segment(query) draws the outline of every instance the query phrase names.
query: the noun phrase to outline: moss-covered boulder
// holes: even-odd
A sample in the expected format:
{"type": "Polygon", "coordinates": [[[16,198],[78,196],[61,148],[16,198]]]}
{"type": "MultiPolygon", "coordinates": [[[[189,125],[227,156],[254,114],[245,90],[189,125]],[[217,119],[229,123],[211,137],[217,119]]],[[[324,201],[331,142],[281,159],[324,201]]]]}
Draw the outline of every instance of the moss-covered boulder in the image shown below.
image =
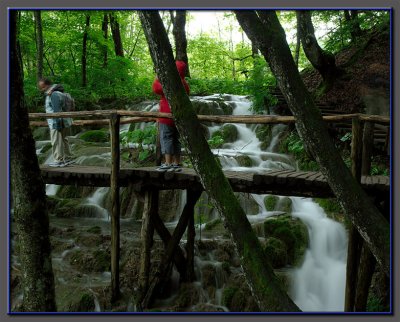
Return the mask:
{"type": "Polygon", "coordinates": [[[46,127],[36,127],[36,128],[32,130],[32,134],[35,141],[51,140],[50,139],[50,130],[48,126],[44,126],[46,127]]]}
{"type": "Polygon", "coordinates": [[[244,167],[251,167],[253,166],[253,162],[251,158],[247,155],[242,154],[235,157],[235,158],[239,165],[239,166],[244,167]]]}
{"type": "Polygon", "coordinates": [[[221,108],[219,103],[215,101],[197,100],[192,100],[192,105],[197,115],[221,115],[225,114],[223,109],[221,108]]]}
{"type": "Polygon", "coordinates": [[[261,142],[261,146],[259,147],[263,150],[266,150],[269,146],[271,142],[272,136],[271,126],[270,125],[260,124],[258,125],[257,125],[255,130],[256,136],[261,142]]]}
{"type": "Polygon", "coordinates": [[[264,227],[265,237],[268,238],[275,237],[273,238],[278,239],[285,244],[287,251],[287,263],[291,265],[295,265],[299,263],[303,258],[306,249],[308,245],[308,232],[307,228],[300,220],[289,215],[279,215],[281,216],[274,217],[267,219],[264,223],[264,227]]]}
{"type": "Polygon", "coordinates": [[[175,301],[175,307],[174,307],[176,311],[182,311],[182,310],[190,307],[198,303],[200,298],[200,290],[193,285],[195,284],[189,283],[184,283],[180,285],[179,293],[175,301]]]}
{"type": "Polygon", "coordinates": [[[279,200],[279,197],[277,196],[271,195],[264,197],[264,204],[267,211],[273,211],[275,210],[279,200]]]}
{"type": "Polygon", "coordinates": [[[272,237],[266,239],[265,246],[265,252],[267,257],[273,268],[280,268],[286,266],[288,259],[287,249],[286,245],[282,240],[272,237]]]}
{"type": "Polygon", "coordinates": [[[109,140],[109,132],[105,130],[93,130],[82,133],[79,137],[80,139],[86,142],[108,142],[109,140]]]}
{"type": "Polygon", "coordinates": [[[238,131],[235,125],[231,124],[227,124],[223,126],[218,130],[213,133],[211,137],[215,137],[218,136],[222,137],[225,143],[230,143],[235,142],[238,138],[238,131]]]}
{"type": "Polygon", "coordinates": [[[231,277],[224,289],[222,295],[222,304],[227,307],[230,311],[235,312],[259,312],[260,310],[249,288],[244,275],[240,274],[231,277]]]}
{"type": "Polygon", "coordinates": [[[94,295],[91,293],[84,293],[79,299],[78,301],[70,304],[68,311],[71,312],[94,312],[95,308],[95,304],[94,299],[95,301],[94,295]]]}
{"type": "Polygon", "coordinates": [[[110,252],[106,250],[102,249],[97,249],[92,252],[88,251],[81,250],[77,250],[72,252],[67,255],[70,264],[75,267],[80,271],[85,273],[98,272],[110,271],[111,267],[110,268],[111,259],[110,252]]]}
{"type": "Polygon", "coordinates": [[[279,201],[276,208],[277,211],[282,211],[288,213],[292,212],[292,200],[288,197],[284,197],[279,200],[279,201]]]}

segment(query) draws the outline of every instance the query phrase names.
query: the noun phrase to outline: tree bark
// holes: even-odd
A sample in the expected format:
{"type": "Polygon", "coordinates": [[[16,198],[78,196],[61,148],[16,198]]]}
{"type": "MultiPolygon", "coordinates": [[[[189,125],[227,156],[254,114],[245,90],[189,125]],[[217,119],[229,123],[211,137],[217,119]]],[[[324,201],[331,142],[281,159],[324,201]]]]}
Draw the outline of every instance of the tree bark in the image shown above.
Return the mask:
{"type": "Polygon", "coordinates": [[[173,34],[175,43],[176,53],[175,59],[183,61],[187,64],[186,72],[186,76],[190,78],[189,66],[188,62],[187,49],[187,42],[185,29],[186,19],[186,10],[177,10],[174,17],[171,11],[171,19],[173,26],[173,34]]]}
{"type": "Polygon", "coordinates": [[[24,100],[23,82],[17,45],[16,28],[16,11],[10,11],[10,89],[11,98],[10,115],[11,119],[10,130],[10,157],[11,187],[16,228],[20,249],[19,253],[22,272],[21,276],[22,280],[23,299],[22,306],[23,311],[34,312],[56,311],[54,284],[54,278],[52,269],[51,250],[49,235],[49,222],[44,183],[42,179],[35,150],[35,144],[29,126],[28,116],[24,100]]]}
{"type": "Polygon", "coordinates": [[[44,46],[43,39],[43,33],[42,26],[41,11],[39,10],[35,10],[34,13],[35,20],[36,36],[37,57],[37,80],[41,79],[43,76],[43,50],[44,46]]]}
{"type": "Polygon", "coordinates": [[[352,42],[356,42],[358,37],[362,34],[362,31],[359,23],[358,16],[358,10],[344,10],[344,15],[346,22],[348,25],[350,29],[351,40],[352,42]]]}
{"type": "Polygon", "coordinates": [[[266,311],[300,311],[282,288],[280,282],[275,275],[271,266],[244,212],[234,194],[228,182],[202,134],[202,129],[183,86],[175,66],[172,50],[164,27],[158,12],[152,11],[140,11],[139,14],[156,70],[173,113],[175,122],[184,144],[190,153],[192,163],[205,189],[224,220],[226,227],[231,233],[242,262],[243,267],[249,284],[261,310],[266,311]]]}
{"type": "MultiPolygon", "coordinates": [[[[105,41],[109,40],[108,39],[108,18],[107,14],[104,14],[102,25],[103,36],[105,41]]],[[[103,48],[103,68],[107,66],[108,52],[108,50],[107,45],[104,45],[103,48]]]]}
{"type": "Polygon", "coordinates": [[[319,45],[315,36],[314,28],[311,19],[311,11],[305,10],[296,11],[297,19],[297,24],[299,25],[301,42],[306,56],[313,66],[321,75],[325,83],[331,84],[339,73],[339,71],[336,65],[335,59],[334,55],[328,52],[323,50],[319,45]]]}
{"type": "Polygon", "coordinates": [[[86,87],[87,85],[87,45],[88,31],[90,27],[90,15],[86,13],[86,19],[84,32],[83,36],[82,47],[82,87],[86,87]]]}
{"type": "Polygon", "coordinates": [[[269,65],[287,102],[289,107],[296,119],[296,127],[298,132],[305,144],[315,157],[332,190],[338,199],[347,216],[352,222],[368,245],[377,260],[382,266],[385,273],[389,276],[390,272],[390,228],[388,222],[375,206],[352,176],[335,147],[328,133],[327,128],[322,119],[321,115],[301,79],[290,52],[286,39],[285,33],[279,22],[275,12],[269,11],[263,11],[265,16],[262,22],[254,11],[235,11],[239,22],[251,41],[256,43],[269,65]]]}
{"type": "Polygon", "coordinates": [[[296,24],[297,26],[296,40],[295,57],[295,64],[298,69],[299,61],[300,49],[301,41],[300,37],[301,38],[300,34],[301,34],[300,30],[300,26],[298,22],[298,20],[296,24]]]}
{"type": "Polygon", "coordinates": [[[110,13],[109,16],[111,29],[112,31],[112,35],[114,43],[115,50],[116,56],[124,57],[122,41],[121,37],[119,24],[117,18],[114,13],[110,13]]]}
{"type": "Polygon", "coordinates": [[[369,290],[374,272],[375,271],[376,261],[369,249],[365,244],[362,250],[359,268],[358,275],[357,284],[357,288],[354,306],[354,311],[359,312],[365,312],[367,308],[367,302],[369,290]]]}

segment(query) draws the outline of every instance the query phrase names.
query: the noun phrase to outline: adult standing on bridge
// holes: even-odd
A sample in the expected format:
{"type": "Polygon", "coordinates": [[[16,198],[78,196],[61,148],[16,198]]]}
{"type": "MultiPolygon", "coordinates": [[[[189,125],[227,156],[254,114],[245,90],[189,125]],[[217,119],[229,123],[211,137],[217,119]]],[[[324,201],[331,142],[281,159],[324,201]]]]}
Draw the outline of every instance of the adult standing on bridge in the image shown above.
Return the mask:
{"type": "MultiPolygon", "coordinates": [[[[66,136],[68,131],[72,124],[72,118],[51,118],[47,120],[50,130],[50,136],[52,147],[52,153],[54,161],[48,164],[50,167],[63,167],[68,165],[74,163],[71,153],[68,140],[66,136]]],[[[64,90],[63,86],[59,84],[53,84],[51,80],[46,78],[44,78],[39,80],[38,85],[39,90],[45,94],[45,107],[46,113],[57,113],[63,111],[63,106],[65,103],[65,98],[63,94],[64,90]]]]}
{"type": "MultiPolygon", "coordinates": [[[[165,163],[156,169],[159,171],[181,171],[182,167],[181,162],[181,145],[179,139],[179,134],[173,120],[165,118],[158,118],[159,128],[161,151],[165,158],[165,163]]],[[[161,96],[159,108],[159,112],[166,113],[171,113],[171,110],[167,100],[163,92],[162,86],[157,77],[152,86],[154,93],[161,96]]],[[[184,78],[187,66],[185,62],[177,60],[176,62],[176,66],[186,91],[189,95],[190,90],[189,86],[184,78]]]]}

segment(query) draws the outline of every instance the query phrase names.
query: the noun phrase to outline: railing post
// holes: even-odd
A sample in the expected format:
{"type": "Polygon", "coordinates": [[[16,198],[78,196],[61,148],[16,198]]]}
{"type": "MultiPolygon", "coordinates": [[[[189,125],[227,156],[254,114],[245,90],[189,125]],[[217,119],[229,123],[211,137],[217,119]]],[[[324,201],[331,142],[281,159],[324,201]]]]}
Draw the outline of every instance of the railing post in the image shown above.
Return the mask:
{"type": "MultiPolygon", "coordinates": [[[[186,246],[187,260],[187,281],[189,282],[193,282],[195,278],[194,267],[194,257],[195,235],[194,212],[194,210],[195,202],[193,206],[191,209],[190,217],[189,217],[187,229],[187,242],[186,246]]],[[[187,201],[192,198],[193,193],[192,191],[188,189],[187,192],[187,201]]]]}
{"type": "Polygon", "coordinates": [[[111,163],[111,173],[110,180],[112,209],[111,220],[111,301],[114,302],[118,299],[120,294],[119,283],[119,269],[120,247],[120,209],[119,188],[119,184],[120,154],[119,133],[120,117],[117,113],[113,113],[110,117],[111,147],[111,154],[112,158],[111,163]]]}
{"type": "MultiPolygon", "coordinates": [[[[347,259],[346,280],[345,303],[345,311],[350,312],[354,311],[354,307],[356,292],[358,269],[362,244],[362,239],[357,230],[352,224],[349,232],[348,249],[347,259]]],[[[351,155],[351,170],[353,175],[359,183],[361,180],[362,152],[363,143],[362,145],[362,128],[360,119],[356,117],[352,119],[352,132],[351,155]]]]}
{"type": "Polygon", "coordinates": [[[365,122],[364,126],[363,137],[362,159],[362,163],[361,172],[362,175],[368,175],[370,174],[371,166],[371,160],[374,144],[374,130],[375,124],[372,122],[365,122]]]}

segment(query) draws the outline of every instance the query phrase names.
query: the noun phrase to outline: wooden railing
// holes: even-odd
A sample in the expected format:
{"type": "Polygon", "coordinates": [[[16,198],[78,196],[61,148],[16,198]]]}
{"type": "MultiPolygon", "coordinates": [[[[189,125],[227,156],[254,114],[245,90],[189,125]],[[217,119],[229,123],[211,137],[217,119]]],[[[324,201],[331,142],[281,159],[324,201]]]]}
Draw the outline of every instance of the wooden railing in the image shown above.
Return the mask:
{"type": "MultiPolygon", "coordinates": [[[[117,299],[120,293],[119,284],[119,264],[120,242],[120,206],[119,191],[120,151],[119,132],[120,124],[125,124],[143,122],[154,122],[158,118],[173,118],[170,113],[149,112],[117,110],[98,110],[94,111],[84,111],[53,113],[29,113],[30,125],[35,126],[47,126],[47,122],[43,121],[32,121],[37,119],[60,118],[75,118],[73,124],[78,126],[89,125],[105,125],[109,124],[111,137],[111,172],[110,183],[112,208],[111,221],[111,278],[112,300],[117,299]],[[88,120],[84,118],[97,118],[88,120]]],[[[371,148],[368,140],[363,140],[363,123],[376,123],[384,125],[390,125],[390,118],[376,115],[354,114],[343,114],[345,115],[323,116],[322,119],[327,122],[339,122],[348,120],[352,120],[352,141],[351,148],[352,172],[357,181],[360,181],[362,164],[363,152],[371,148]]],[[[261,124],[288,124],[296,122],[296,118],[292,116],[241,115],[197,115],[200,122],[228,123],[261,124]]],[[[370,162],[370,155],[367,160],[370,162]]]]}

